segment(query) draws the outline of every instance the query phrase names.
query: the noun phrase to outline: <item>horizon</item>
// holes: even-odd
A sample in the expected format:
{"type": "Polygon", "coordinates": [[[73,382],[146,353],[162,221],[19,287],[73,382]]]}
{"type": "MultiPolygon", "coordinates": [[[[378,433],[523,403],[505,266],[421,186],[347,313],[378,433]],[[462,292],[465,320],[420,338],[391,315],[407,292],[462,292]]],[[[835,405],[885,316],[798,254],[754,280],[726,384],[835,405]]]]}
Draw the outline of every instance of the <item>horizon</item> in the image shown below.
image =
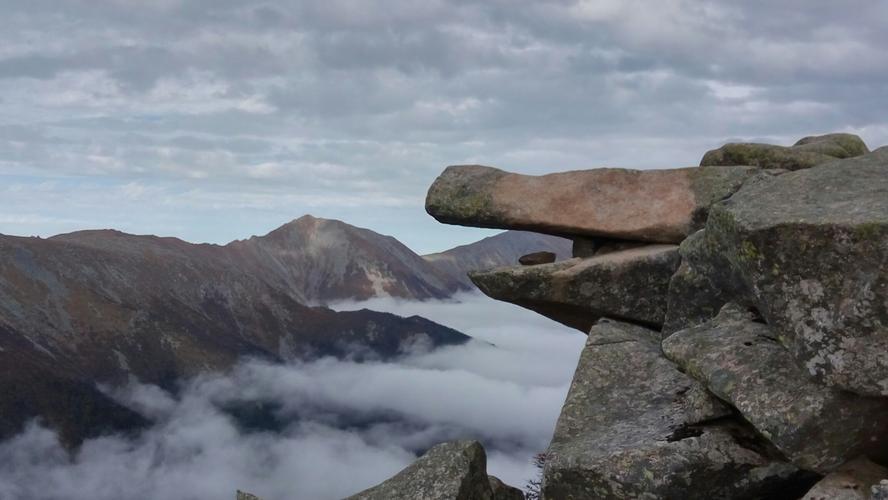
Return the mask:
{"type": "Polygon", "coordinates": [[[635,2],[554,1],[513,4],[438,1],[420,4],[391,0],[370,4],[348,1],[249,4],[172,0],[142,4],[110,0],[91,2],[6,2],[0,49],[0,177],[0,234],[47,236],[90,227],[115,228],[129,233],[170,235],[188,241],[221,244],[280,225],[306,212],[392,235],[421,254],[475,241],[492,232],[438,224],[422,210],[425,191],[447,164],[479,163],[530,174],[606,166],[648,169],[697,165],[705,151],[735,140],[789,145],[802,136],[838,131],[857,133],[874,149],[888,142],[888,120],[884,118],[888,36],[879,23],[888,13],[884,4],[860,3],[851,8],[825,1],[779,4],[765,2],[697,4],[675,0],[650,10],[635,2]]]}

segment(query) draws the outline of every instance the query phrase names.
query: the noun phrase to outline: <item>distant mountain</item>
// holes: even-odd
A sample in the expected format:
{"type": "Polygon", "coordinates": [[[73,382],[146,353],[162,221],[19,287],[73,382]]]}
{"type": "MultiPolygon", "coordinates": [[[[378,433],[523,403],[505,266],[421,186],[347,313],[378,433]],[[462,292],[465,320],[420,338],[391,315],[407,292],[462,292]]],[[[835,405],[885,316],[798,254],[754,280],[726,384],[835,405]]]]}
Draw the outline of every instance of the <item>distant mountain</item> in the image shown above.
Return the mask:
{"type": "Polygon", "coordinates": [[[281,361],[327,355],[389,358],[418,343],[435,346],[466,342],[468,336],[419,317],[405,318],[371,311],[339,312],[305,304],[388,296],[413,299],[444,298],[471,286],[465,276],[466,271],[514,263],[521,254],[548,249],[563,255],[569,253],[568,241],[526,233],[509,232],[438,254],[421,257],[395,239],[337,221],[304,216],[263,236],[233,242],[227,245],[193,244],[174,238],[132,235],[112,230],[79,231],[46,239],[0,236],[0,439],[17,431],[26,420],[39,415],[70,443],[108,430],[133,428],[144,423],[142,417],[118,405],[96,388],[96,383],[121,383],[132,377],[171,389],[184,377],[227,368],[245,355],[281,361]]]}
{"type": "Polygon", "coordinates": [[[263,249],[272,255],[290,231],[273,234],[248,252],[239,246],[195,245],[173,238],[129,235],[115,231],[83,231],[46,239],[0,236],[0,439],[17,431],[26,420],[37,415],[59,430],[69,443],[111,429],[127,429],[141,422],[140,417],[113,402],[96,389],[95,382],[121,383],[131,377],[171,389],[184,377],[231,366],[241,355],[280,360],[328,355],[348,355],[390,357],[419,342],[434,345],[456,344],[468,341],[468,336],[419,317],[406,318],[369,311],[341,312],[302,305],[303,292],[288,286],[289,273],[278,276],[251,259],[263,249]]]}
{"type": "Polygon", "coordinates": [[[535,233],[519,231],[507,231],[471,244],[456,247],[443,252],[425,255],[424,259],[440,271],[456,280],[462,288],[475,288],[467,276],[467,272],[511,265],[516,265],[520,256],[539,251],[550,251],[556,254],[558,260],[571,258],[572,240],[535,233]]]}
{"type": "Polygon", "coordinates": [[[225,248],[234,261],[241,263],[248,272],[287,287],[308,303],[326,303],[341,300],[359,300],[387,296],[420,300],[449,297],[460,287],[457,280],[433,266],[393,237],[381,235],[370,230],[352,226],[341,221],[317,218],[306,215],[263,236],[230,243],[225,248]]]}

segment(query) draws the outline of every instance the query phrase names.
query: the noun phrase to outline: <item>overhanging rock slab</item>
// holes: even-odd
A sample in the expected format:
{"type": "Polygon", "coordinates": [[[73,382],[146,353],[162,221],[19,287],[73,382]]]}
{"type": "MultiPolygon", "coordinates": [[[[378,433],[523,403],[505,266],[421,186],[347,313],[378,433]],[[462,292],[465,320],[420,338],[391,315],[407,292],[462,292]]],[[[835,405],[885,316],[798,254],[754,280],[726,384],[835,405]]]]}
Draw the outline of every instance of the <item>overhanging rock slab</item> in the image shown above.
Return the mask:
{"type": "Polygon", "coordinates": [[[666,294],[670,278],[679,265],[678,247],[671,245],[648,245],[583,259],[575,259],[542,265],[502,268],[486,271],[470,273],[470,278],[484,293],[493,298],[521,305],[585,333],[600,317],[608,317],[646,325],[657,326],[662,325],[666,310],[666,294]]]}

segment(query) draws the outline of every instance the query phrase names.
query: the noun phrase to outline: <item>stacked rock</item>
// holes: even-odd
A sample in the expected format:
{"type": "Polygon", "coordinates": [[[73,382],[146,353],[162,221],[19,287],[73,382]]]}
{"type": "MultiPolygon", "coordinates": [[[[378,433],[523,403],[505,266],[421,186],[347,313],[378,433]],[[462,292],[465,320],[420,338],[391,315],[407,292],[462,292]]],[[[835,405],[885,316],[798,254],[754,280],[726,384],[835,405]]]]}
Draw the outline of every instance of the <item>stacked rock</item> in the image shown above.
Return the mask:
{"type": "Polygon", "coordinates": [[[598,169],[529,177],[478,165],[448,167],[429,189],[426,210],[440,222],[491,228],[528,230],[574,238],[573,260],[476,272],[469,276],[486,295],[522,306],[589,334],[547,454],[541,494],[547,499],[723,498],[833,498],[883,498],[888,460],[888,147],[870,152],[860,138],[846,133],[804,138],[791,147],[755,144],[730,144],[705,154],[700,167],[649,171],[598,169]]]}

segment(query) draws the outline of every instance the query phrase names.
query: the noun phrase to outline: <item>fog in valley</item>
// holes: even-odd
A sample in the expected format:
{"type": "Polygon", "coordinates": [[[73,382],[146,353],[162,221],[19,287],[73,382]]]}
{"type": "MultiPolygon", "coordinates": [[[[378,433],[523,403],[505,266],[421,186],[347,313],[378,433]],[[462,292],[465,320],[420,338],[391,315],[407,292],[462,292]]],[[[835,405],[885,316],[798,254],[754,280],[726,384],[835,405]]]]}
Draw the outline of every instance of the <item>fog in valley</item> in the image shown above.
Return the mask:
{"type": "Polygon", "coordinates": [[[247,490],[266,499],[338,499],[386,479],[413,461],[418,453],[440,441],[461,438],[481,439],[488,451],[488,471],[511,484],[522,485],[537,474],[530,459],[547,446],[585,337],[531,312],[475,294],[465,294],[450,302],[404,302],[386,299],[335,305],[340,310],[367,308],[408,316],[417,314],[465,332],[476,339],[465,345],[428,351],[421,348],[394,362],[356,362],[328,358],[283,366],[247,359],[229,373],[208,375],[185,383],[176,396],[134,380],[128,387],[106,388],[115,398],[152,419],[155,425],[136,436],[111,436],[88,440],[73,456],[60,446],[54,433],[34,422],[19,436],[0,444],[0,499],[11,498],[90,500],[234,498],[235,489],[247,490]]]}

